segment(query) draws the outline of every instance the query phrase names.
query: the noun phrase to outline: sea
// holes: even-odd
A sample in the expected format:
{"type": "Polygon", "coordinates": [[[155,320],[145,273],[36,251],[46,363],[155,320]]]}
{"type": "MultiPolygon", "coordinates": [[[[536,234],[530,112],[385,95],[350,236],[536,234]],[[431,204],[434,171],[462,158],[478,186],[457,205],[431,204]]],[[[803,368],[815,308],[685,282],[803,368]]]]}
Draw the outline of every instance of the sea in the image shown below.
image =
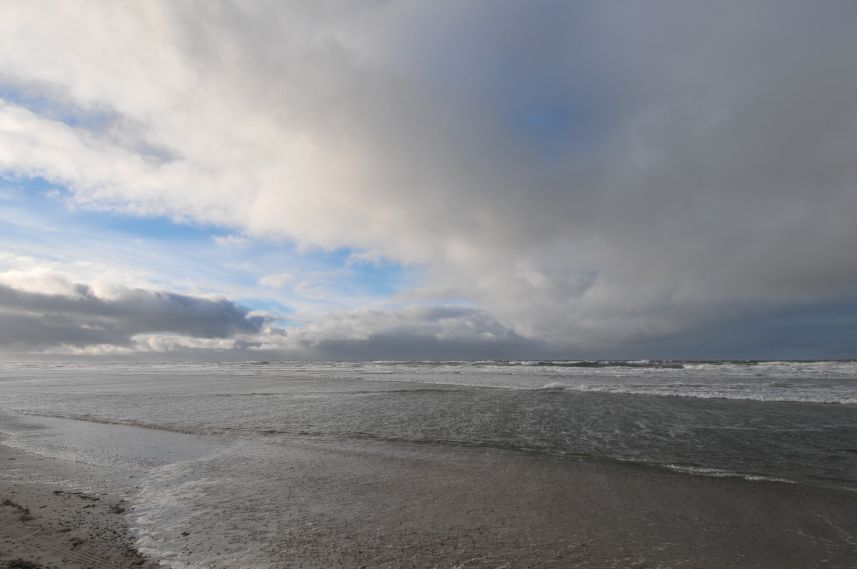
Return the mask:
{"type": "MultiPolygon", "coordinates": [[[[857,491],[857,361],[569,361],[149,362],[0,362],[0,443],[39,455],[102,468],[135,479],[129,518],[142,550],[172,560],[172,567],[229,567],[231,545],[264,538],[264,524],[229,526],[237,513],[288,507],[270,503],[298,447],[303,444],[351,445],[351,449],[378,444],[404,449],[468,449],[566,461],[599,461],[681,472],[689,476],[740,478],[753,482],[824,486],[857,491]],[[190,521],[234,538],[198,544],[195,550],[174,538],[190,521]]],[[[259,566],[264,567],[264,547],[258,548],[259,566]]]]}

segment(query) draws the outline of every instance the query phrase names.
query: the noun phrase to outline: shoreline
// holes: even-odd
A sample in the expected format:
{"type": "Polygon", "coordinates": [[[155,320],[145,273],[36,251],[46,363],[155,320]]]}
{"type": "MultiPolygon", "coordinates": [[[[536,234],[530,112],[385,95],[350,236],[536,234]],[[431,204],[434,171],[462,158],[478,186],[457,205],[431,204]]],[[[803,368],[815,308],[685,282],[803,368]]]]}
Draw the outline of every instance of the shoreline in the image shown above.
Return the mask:
{"type": "MultiPolygon", "coordinates": [[[[657,472],[677,473],[688,476],[719,479],[734,479],[757,483],[788,484],[820,489],[857,493],[857,486],[851,481],[834,478],[822,479],[791,478],[758,472],[731,470],[693,464],[655,462],[651,460],[571,451],[548,447],[528,447],[481,441],[477,442],[449,439],[431,439],[395,437],[362,433],[350,435],[347,439],[357,445],[364,443],[384,444],[454,450],[493,451],[503,453],[509,452],[539,459],[554,460],[576,464],[582,462],[633,468],[651,469],[657,472]]],[[[171,437],[177,435],[195,440],[219,441],[227,444],[236,440],[235,435],[222,429],[204,429],[173,425],[113,419],[87,415],[82,416],[45,413],[8,411],[0,410],[0,417],[26,419],[37,421],[81,423],[95,427],[127,429],[158,433],[171,437]]],[[[293,441],[299,445],[315,439],[315,435],[272,430],[250,432],[261,437],[278,437],[293,441]]],[[[2,446],[4,434],[0,430],[0,446],[2,446]]],[[[664,396],[641,395],[641,397],[674,397],[664,396]]],[[[316,440],[324,441],[325,436],[316,440]]],[[[607,394],[622,396],[627,394],[607,394]]],[[[824,403],[811,403],[818,406],[824,403]]],[[[178,452],[187,452],[186,448],[178,452]]],[[[48,455],[39,455],[49,459],[48,455]]]]}
{"type": "MultiPolygon", "coordinates": [[[[706,568],[804,569],[814,567],[849,567],[857,557],[857,495],[851,491],[776,482],[707,477],[630,464],[560,460],[493,449],[443,448],[361,441],[304,441],[292,439],[266,448],[281,451],[288,468],[279,473],[277,483],[288,489],[288,515],[262,506],[273,494],[242,504],[240,515],[214,511],[205,515],[227,517],[234,530],[247,529],[242,520],[267,519],[276,530],[252,541],[235,534],[230,545],[240,560],[242,548],[271,547],[270,564],[253,567],[479,568],[706,568]]],[[[194,555],[205,547],[206,531],[220,527],[194,524],[171,526],[163,544],[172,553],[163,565],[137,552],[125,511],[138,479],[124,472],[114,478],[135,478],[103,487],[103,492],[83,491],[71,481],[88,479],[90,488],[105,469],[37,455],[0,445],[0,569],[16,558],[39,564],[35,567],[81,569],[121,569],[190,566],[194,555]],[[53,469],[53,479],[69,483],[35,481],[38,474],[53,469]]],[[[233,485],[229,491],[237,495],[258,490],[233,485]]],[[[234,562],[197,566],[241,568],[234,562]]]]}
{"type": "Polygon", "coordinates": [[[124,497],[106,489],[102,492],[81,491],[74,486],[34,481],[24,476],[11,477],[12,471],[29,471],[55,461],[0,444],[0,471],[7,476],[0,476],[0,568],[17,567],[32,569],[154,569],[162,566],[138,552],[135,548],[124,514],[127,507],[124,497]]]}

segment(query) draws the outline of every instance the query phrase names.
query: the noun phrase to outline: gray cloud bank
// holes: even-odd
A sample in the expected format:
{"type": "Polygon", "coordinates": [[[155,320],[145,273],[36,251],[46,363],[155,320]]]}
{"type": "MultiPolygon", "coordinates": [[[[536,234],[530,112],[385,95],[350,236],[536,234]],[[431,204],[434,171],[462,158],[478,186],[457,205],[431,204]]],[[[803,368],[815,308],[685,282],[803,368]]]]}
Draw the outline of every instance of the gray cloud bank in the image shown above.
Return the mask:
{"type": "Polygon", "coordinates": [[[509,353],[545,354],[545,345],[520,336],[482,310],[461,306],[413,306],[397,310],[361,309],[334,314],[304,327],[285,328],[268,325],[264,317],[252,315],[244,308],[226,299],[213,300],[180,294],[140,289],[121,289],[104,298],[87,285],[77,284],[64,293],[34,292],[0,284],[0,349],[16,353],[68,355],[139,356],[148,353],[159,359],[165,355],[228,358],[237,356],[257,358],[267,356],[324,359],[363,359],[500,358],[509,353]]]}
{"type": "Polygon", "coordinates": [[[65,347],[84,348],[94,346],[130,347],[134,345],[133,337],[141,334],[168,333],[204,339],[229,338],[237,334],[259,332],[263,323],[263,318],[250,316],[246,310],[227,300],[212,300],[177,294],[143,290],[126,290],[111,298],[100,298],[84,285],[77,285],[72,295],[31,292],[0,285],[0,346],[8,349],[26,351],[65,347]]]}
{"type": "Polygon", "coordinates": [[[250,315],[247,310],[227,299],[211,300],[187,295],[129,288],[102,299],[85,285],[75,285],[71,294],[54,294],[21,290],[0,284],[0,349],[12,353],[122,357],[235,359],[293,358],[304,359],[464,359],[673,358],[696,359],[730,358],[809,359],[852,357],[857,335],[857,302],[845,302],[805,305],[775,312],[753,309],[690,331],[652,337],[642,335],[617,347],[604,345],[595,349],[581,349],[521,336],[482,309],[464,306],[412,306],[395,310],[361,309],[332,314],[305,327],[284,328],[268,325],[263,317],[250,315]]]}
{"type": "Polygon", "coordinates": [[[260,342],[253,347],[258,351],[270,351],[273,356],[281,355],[317,359],[370,359],[409,360],[446,359],[501,359],[513,356],[535,358],[550,355],[550,348],[539,341],[521,336],[502,324],[484,310],[465,306],[411,306],[395,310],[360,309],[331,315],[322,322],[303,329],[271,330],[266,344],[260,342]]]}
{"type": "Polygon", "coordinates": [[[59,113],[12,102],[0,106],[0,169],[20,175],[36,174],[70,187],[75,203],[145,214],[165,214],[235,227],[249,235],[285,238],[310,247],[352,247],[426,267],[426,282],[409,296],[420,303],[456,298],[474,302],[517,337],[587,352],[658,345],[690,331],[721,330],[730,322],[772,322],[797,307],[846,303],[857,297],[857,33],[857,4],[849,1],[663,1],[642,4],[591,2],[282,3],[149,2],[132,6],[103,3],[6,6],[0,22],[0,77],[15,89],[39,93],[80,118],[58,123],[59,113]]]}

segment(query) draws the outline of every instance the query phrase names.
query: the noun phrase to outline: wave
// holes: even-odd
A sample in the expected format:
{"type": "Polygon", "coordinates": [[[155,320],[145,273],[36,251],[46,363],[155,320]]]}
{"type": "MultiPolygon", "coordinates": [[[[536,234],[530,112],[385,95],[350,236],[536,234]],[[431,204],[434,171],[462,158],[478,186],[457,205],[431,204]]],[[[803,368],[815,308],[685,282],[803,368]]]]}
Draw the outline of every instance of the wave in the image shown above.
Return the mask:
{"type": "Polygon", "coordinates": [[[738,478],[749,481],[756,482],[771,482],[791,484],[796,484],[797,481],[784,478],[775,477],[753,474],[749,474],[729,471],[718,469],[676,464],[664,464],[655,466],[680,473],[713,478],[738,478]]]}
{"type": "MultiPolygon", "coordinates": [[[[562,387],[562,391],[573,391],[589,393],[598,393],[636,395],[663,397],[677,397],[703,399],[719,399],[745,401],[838,404],[852,405],[857,404],[857,397],[849,396],[840,397],[832,396],[828,393],[783,394],[779,393],[712,391],[685,391],[673,388],[669,389],[648,387],[592,385],[567,385],[562,387]]],[[[559,384],[551,383],[538,389],[560,390],[559,384]]]]}
{"type": "Polygon", "coordinates": [[[233,433],[231,429],[193,427],[133,420],[114,419],[91,415],[87,415],[22,411],[15,411],[19,415],[31,417],[40,417],[50,419],[58,419],[108,425],[121,426],[174,433],[200,436],[223,435],[233,433]]]}
{"type": "MultiPolygon", "coordinates": [[[[790,479],[753,473],[737,472],[718,468],[663,462],[650,458],[630,457],[621,453],[584,451],[533,441],[518,441],[488,438],[481,438],[395,435],[381,432],[350,430],[340,430],[268,429],[260,428],[231,431],[220,429],[186,428],[167,424],[158,424],[129,420],[121,420],[90,416],[62,414],[24,413],[29,416],[89,422],[99,424],[130,427],[199,436],[221,435],[220,442],[229,444],[229,448],[239,448],[244,444],[288,445],[310,440],[353,441],[369,441],[384,443],[495,450],[546,456],[562,460],[603,461],[663,469],[689,475],[717,478],[736,478],[756,482],[794,483],[843,487],[844,482],[833,484],[814,477],[806,479],[790,479]]],[[[25,446],[11,445],[31,453],[52,456],[25,446]]],[[[203,454],[198,459],[203,460],[212,454],[203,454]]],[[[843,450],[854,453],[857,449],[848,448],[843,450]]]]}
{"type": "MultiPolygon", "coordinates": [[[[354,432],[326,433],[323,438],[331,437],[340,440],[344,439],[363,440],[378,443],[385,443],[415,445],[435,445],[441,447],[465,449],[480,449],[520,453],[537,456],[550,457],[555,460],[603,463],[667,470],[681,474],[711,478],[733,478],[753,482],[795,484],[842,489],[857,492],[857,488],[816,478],[794,479],[691,465],[662,462],[653,459],[631,457],[609,453],[589,452],[538,444],[523,444],[519,442],[493,440],[427,437],[394,436],[377,433],[353,431],[354,432]]],[[[281,435],[291,437],[300,433],[271,431],[267,435],[281,435]]],[[[321,435],[317,433],[305,433],[309,435],[321,435]]]]}
{"type": "MultiPolygon", "coordinates": [[[[717,385],[689,384],[674,382],[663,384],[604,383],[571,383],[575,377],[559,376],[569,381],[555,381],[534,385],[528,382],[510,383],[499,383],[475,380],[470,381],[458,379],[465,376],[451,376],[447,378],[389,379],[388,382],[415,383],[473,389],[493,389],[525,391],[598,393],[612,395],[634,395],[652,397],[675,397],[701,399],[719,399],[741,401],[857,405],[857,396],[851,388],[845,393],[839,394],[826,389],[813,390],[809,389],[791,389],[789,384],[781,385],[781,389],[765,391],[765,387],[779,387],[775,385],[749,384],[742,385],[732,384],[726,385],[720,390],[717,385]]],[[[388,390],[383,393],[410,392],[418,392],[422,390],[388,390]]],[[[436,391],[431,388],[424,391],[436,391]]]]}
{"type": "Polygon", "coordinates": [[[538,388],[538,390],[549,391],[565,391],[568,387],[566,385],[559,382],[552,382],[544,385],[538,388]]]}
{"type": "Polygon", "coordinates": [[[367,363],[378,366],[395,366],[428,367],[432,368],[441,367],[556,367],[581,368],[650,368],[683,369],[683,362],[670,360],[472,360],[433,360],[411,361],[379,360],[367,363]]]}
{"type": "Polygon", "coordinates": [[[583,368],[646,368],[669,369],[684,369],[684,364],[678,362],[666,361],[612,361],[590,360],[582,361],[540,361],[533,365],[541,367],[560,367],[583,368]]]}

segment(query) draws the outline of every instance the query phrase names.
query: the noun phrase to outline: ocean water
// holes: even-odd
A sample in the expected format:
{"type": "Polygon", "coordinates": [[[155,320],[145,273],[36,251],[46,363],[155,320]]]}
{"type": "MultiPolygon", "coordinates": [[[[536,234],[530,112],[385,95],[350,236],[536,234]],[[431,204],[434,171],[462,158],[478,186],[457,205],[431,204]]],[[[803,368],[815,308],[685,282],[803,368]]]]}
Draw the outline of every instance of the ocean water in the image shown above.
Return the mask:
{"type": "Polygon", "coordinates": [[[695,475],[857,489],[857,362],[486,361],[477,362],[0,363],[0,430],[6,434],[2,443],[41,455],[140,472],[129,517],[142,549],[177,567],[228,567],[240,558],[242,567],[271,567],[273,541],[307,519],[311,504],[299,509],[300,495],[283,490],[306,483],[306,471],[315,472],[312,483],[333,488],[359,480],[369,463],[351,460],[349,475],[328,472],[339,467],[301,449],[322,445],[335,455],[342,448],[418,454],[423,449],[467,449],[561,460],[622,462],[695,475]],[[183,527],[206,529],[178,540],[183,527]],[[247,543],[255,544],[253,558],[247,558],[247,543]]]}

